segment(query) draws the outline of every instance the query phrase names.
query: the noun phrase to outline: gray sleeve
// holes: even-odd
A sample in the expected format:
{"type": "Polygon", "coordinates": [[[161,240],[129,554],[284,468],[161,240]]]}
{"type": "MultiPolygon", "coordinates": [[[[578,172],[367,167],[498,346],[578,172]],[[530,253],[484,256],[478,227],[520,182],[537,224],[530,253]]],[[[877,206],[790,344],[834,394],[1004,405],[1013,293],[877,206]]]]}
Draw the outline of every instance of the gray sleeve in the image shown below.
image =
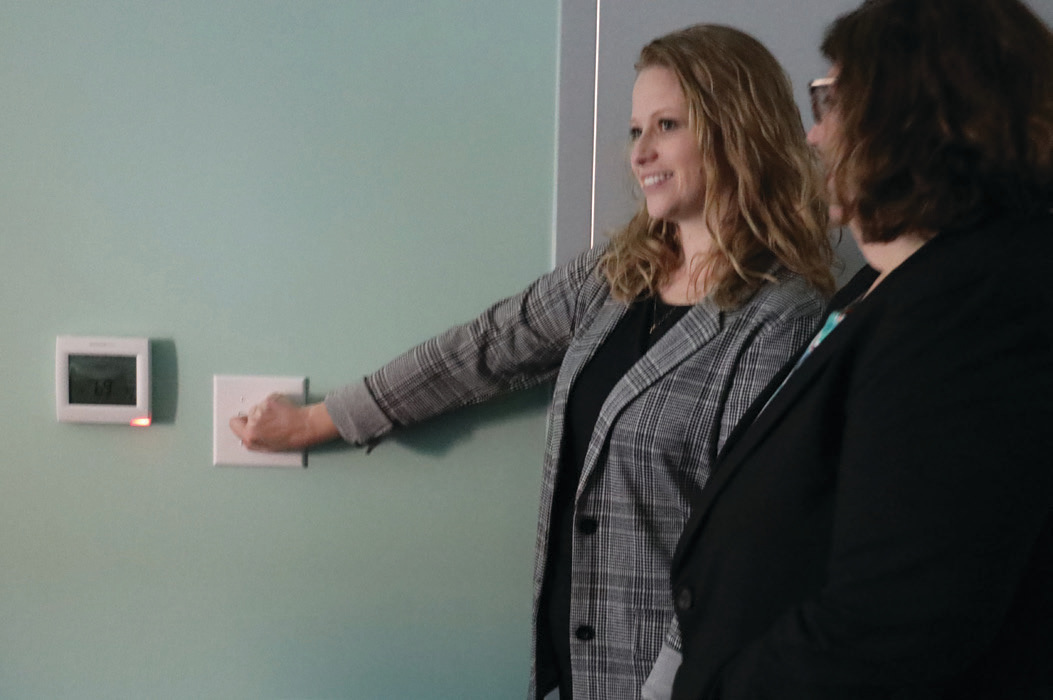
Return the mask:
{"type": "Polygon", "coordinates": [[[397,426],[409,425],[459,407],[475,404],[508,392],[540,384],[553,378],[583,316],[606,300],[608,289],[597,268],[603,250],[596,248],[535,281],[520,293],[496,303],[472,321],[454,327],[404,353],[364,379],[330,393],[325,400],[326,407],[342,438],[357,445],[369,444],[397,426]]]}
{"type": "Polygon", "coordinates": [[[347,442],[361,446],[379,438],[393,429],[393,423],[377,404],[363,379],[331,392],[325,398],[326,408],[341,436],[347,442]]]}
{"type": "Polygon", "coordinates": [[[672,688],[676,673],[682,662],[682,656],[680,652],[666,643],[662,648],[656,661],[641,690],[641,700],[669,700],[672,694],[672,688]]]}

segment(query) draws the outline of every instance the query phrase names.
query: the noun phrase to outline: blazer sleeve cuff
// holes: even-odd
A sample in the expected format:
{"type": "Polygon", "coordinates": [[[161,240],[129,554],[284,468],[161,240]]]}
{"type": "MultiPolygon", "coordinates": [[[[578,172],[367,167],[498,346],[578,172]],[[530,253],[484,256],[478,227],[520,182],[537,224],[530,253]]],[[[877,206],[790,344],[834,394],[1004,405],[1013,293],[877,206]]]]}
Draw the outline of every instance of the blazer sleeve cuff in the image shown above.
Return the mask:
{"type": "Polygon", "coordinates": [[[326,396],[324,402],[327,410],[342,439],[349,443],[360,446],[369,445],[394,428],[394,424],[379,406],[364,379],[331,392],[326,396]]]}

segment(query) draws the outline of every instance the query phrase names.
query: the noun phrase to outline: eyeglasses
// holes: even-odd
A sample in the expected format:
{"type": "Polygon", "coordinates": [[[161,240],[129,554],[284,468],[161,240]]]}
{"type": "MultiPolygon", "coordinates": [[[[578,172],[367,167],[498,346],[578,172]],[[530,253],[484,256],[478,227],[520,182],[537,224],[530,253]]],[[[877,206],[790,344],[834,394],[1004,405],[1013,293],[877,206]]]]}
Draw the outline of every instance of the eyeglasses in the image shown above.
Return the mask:
{"type": "Polygon", "coordinates": [[[813,117],[815,124],[819,124],[832,108],[834,103],[832,93],[832,89],[836,82],[836,78],[832,77],[825,77],[814,80],[809,83],[809,92],[813,117]]]}

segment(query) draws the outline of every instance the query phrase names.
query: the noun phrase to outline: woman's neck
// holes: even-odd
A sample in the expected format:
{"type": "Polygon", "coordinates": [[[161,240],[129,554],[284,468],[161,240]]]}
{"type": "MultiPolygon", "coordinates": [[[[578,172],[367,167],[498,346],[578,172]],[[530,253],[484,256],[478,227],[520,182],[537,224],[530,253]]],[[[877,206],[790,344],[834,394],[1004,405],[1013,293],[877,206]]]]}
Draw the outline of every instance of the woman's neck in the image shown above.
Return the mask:
{"type": "Polygon", "coordinates": [[[877,270],[879,274],[866,294],[871,292],[894,270],[924,245],[932,237],[914,233],[906,233],[889,242],[863,242],[857,231],[853,230],[861,253],[871,267],[877,270]]]}
{"type": "Polygon", "coordinates": [[[680,265],[672,272],[660,291],[660,298],[667,303],[677,305],[690,305],[698,302],[709,291],[708,269],[708,259],[715,245],[713,235],[704,223],[693,225],[679,224],[677,234],[683,255],[680,265]]]}
{"type": "Polygon", "coordinates": [[[714,245],[714,236],[706,223],[701,221],[689,223],[685,222],[678,225],[677,236],[684,255],[684,260],[689,261],[693,258],[708,256],[714,245]]]}

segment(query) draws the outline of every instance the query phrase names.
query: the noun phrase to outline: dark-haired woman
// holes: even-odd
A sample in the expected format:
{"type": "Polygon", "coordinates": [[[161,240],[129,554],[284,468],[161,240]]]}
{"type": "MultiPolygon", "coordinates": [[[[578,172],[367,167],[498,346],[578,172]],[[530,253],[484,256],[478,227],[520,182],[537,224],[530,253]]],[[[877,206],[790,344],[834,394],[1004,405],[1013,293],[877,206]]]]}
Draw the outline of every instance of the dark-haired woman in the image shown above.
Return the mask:
{"type": "Polygon", "coordinates": [[[834,67],[812,88],[817,122],[810,136],[827,161],[834,209],[851,227],[870,266],[840,294],[836,310],[796,363],[766,389],[728,441],[682,535],[672,567],[673,595],[683,636],[683,658],[672,697],[735,700],[971,699],[1006,700],[1053,698],[1053,284],[1053,34],[1019,0],[875,0],[840,18],[827,33],[822,50],[834,67]]]}

